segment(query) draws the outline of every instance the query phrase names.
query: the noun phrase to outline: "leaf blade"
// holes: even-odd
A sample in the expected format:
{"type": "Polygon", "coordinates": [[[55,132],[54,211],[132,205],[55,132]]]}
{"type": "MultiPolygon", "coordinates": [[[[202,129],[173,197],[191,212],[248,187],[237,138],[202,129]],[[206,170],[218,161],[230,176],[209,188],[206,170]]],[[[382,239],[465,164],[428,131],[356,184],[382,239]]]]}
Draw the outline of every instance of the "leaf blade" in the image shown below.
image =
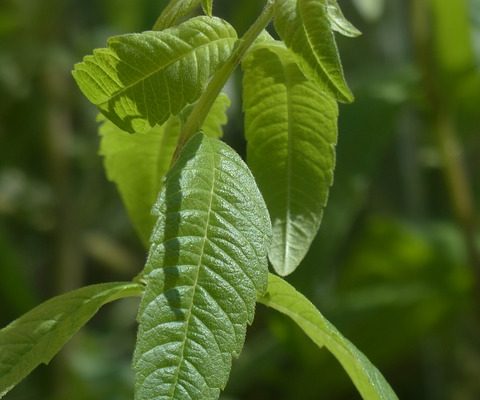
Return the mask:
{"type": "Polygon", "coordinates": [[[108,41],[108,48],[94,50],[93,55],[86,56],[82,62],[75,65],[73,75],[85,96],[110,120],[123,130],[130,132],[146,132],[157,124],[161,125],[172,115],[177,115],[185,106],[194,102],[198,99],[211,76],[216,70],[229,56],[237,38],[235,30],[226,22],[218,18],[202,16],[191,19],[179,25],[160,32],[150,31],[139,34],[131,34],[114,37],[108,41]]]}
{"type": "Polygon", "coordinates": [[[192,12],[195,8],[199,6],[201,0],[171,0],[165,8],[157,19],[154,25],[153,30],[158,30],[160,31],[171,27],[177,24],[180,19],[186,16],[192,12]]]}
{"type": "Polygon", "coordinates": [[[327,0],[327,14],[331,25],[331,29],[336,31],[341,34],[347,37],[352,37],[352,38],[360,36],[361,32],[349,21],[345,17],[339,5],[337,0],[327,0]]]}
{"type": "Polygon", "coordinates": [[[375,366],[349,341],[318,311],[315,306],[292,286],[279,277],[269,273],[269,283],[266,295],[259,298],[259,302],[288,316],[320,347],[324,346],[338,359],[364,399],[369,400],[399,400],[388,383],[375,366]]]}
{"type": "Polygon", "coordinates": [[[158,397],[173,399],[197,398],[216,399],[228,378],[232,357],[238,355],[243,345],[247,323],[252,321],[256,296],[265,290],[268,271],[266,256],[270,231],[268,213],[248,168],[234,151],[220,141],[198,134],[188,142],[167,178],[155,209],[159,219],[152,235],[152,246],[145,270],[146,290],[139,312],[139,331],[134,359],[134,368],[136,372],[136,398],[140,400],[158,397]],[[155,343],[150,340],[153,335],[156,339],[155,343]]]}
{"type": "Polygon", "coordinates": [[[337,124],[338,108],[334,99],[327,93],[318,89],[317,83],[306,77],[297,65],[295,55],[277,43],[263,43],[251,52],[242,65],[244,72],[244,91],[245,133],[247,141],[247,160],[267,203],[273,227],[272,245],[269,251],[269,258],[276,272],[284,277],[294,271],[303,259],[318,231],[332,182],[335,163],[335,147],[337,136],[337,124]]]}
{"type": "Polygon", "coordinates": [[[206,15],[211,16],[212,16],[213,8],[213,0],[202,0],[202,7],[206,15]]]}
{"type": "Polygon", "coordinates": [[[303,71],[317,78],[320,84],[329,88],[339,101],[348,103],[353,101],[353,96],[345,80],[336,44],[327,14],[324,0],[277,0],[275,8],[274,24],[276,30],[286,45],[300,57],[303,71]]]}
{"type": "Polygon", "coordinates": [[[4,395],[41,363],[48,363],[63,346],[97,311],[104,304],[121,298],[139,295],[142,289],[140,285],[133,283],[107,283],[84,287],[53,298],[43,303],[0,330],[0,379],[0,399],[4,395]]]}

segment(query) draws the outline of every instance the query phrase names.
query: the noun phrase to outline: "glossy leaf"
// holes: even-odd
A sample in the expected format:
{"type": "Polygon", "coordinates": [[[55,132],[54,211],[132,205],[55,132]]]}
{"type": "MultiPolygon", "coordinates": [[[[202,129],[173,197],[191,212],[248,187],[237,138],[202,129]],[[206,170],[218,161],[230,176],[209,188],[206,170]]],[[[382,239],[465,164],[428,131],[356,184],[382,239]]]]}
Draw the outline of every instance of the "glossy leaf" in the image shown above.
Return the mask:
{"type": "Polygon", "coordinates": [[[157,19],[154,25],[153,30],[163,30],[171,27],[177,24],[182,18],[187,16],[199,6],[202,0],[170,0],[170,1],[157,19]]]}
{"type": "Polygon", "coordinates": [[[145,132],[157,125],[163,124],[170,116],[179,114],[185,106],[197,100],[214,72],[229,56],[236,40],[236,31],[226,22],[217,18],[204,16],[191,19],[179,25],[160,32],[152,31],[113,37],[108,42],[108,48],[94,50],[93,55],[85,57],[83,62],[75,65],[73,75],[86,97],[110,120],[122,129],[129,132],[145,132]]]}
{"type": "Polygon", "coordinates": [[[276,0],[274,21],[277,32],[288,47],[301,57],[303,70],[317,79],[322,86],[326,85],[335,95],[339,101],[348,102],[353,101],[353,96],[345,80],[335,40],[328,16],[325,0],[288,0],[276,0]]]}
{"type": "Polygon", "coordinates": [[[84,287],[53,298],[38,306],[0,330],[0,396],[1,398],[42,362],[47,364],[66,343],[98,310],[104,304],[121,298],[141,295],[142,287],[134,283],[107,283],[84,287]]]}
{"type": "Polygon", "coordinates": [[[337,359],[350,377],[363,398],[367,400],[397,400],[398,398],[388,383],[375,366],[319,312],[313,304],[292,286],[282,279],[270,273],[267,293],[259,298],[259,302],[275,309],[291,318],[319,347],[325,346],[337,359]]]}
{"type": "MultiPolygon", "coordinates": [[[[143,243],[147,244],[156,219],[152,214],[151,210],[160,190],[165,175],[169,169],[178,139],[181,127],[180,117],[171,117],[164,125],[155,127],[144,133],[130,134],[122,130],[108,120],[103,123],[99,130],[101,137],[100,154],[104,156],[104,163],[108,179],[116,184],[131,220],[143,243]]],[[[228,97],[222,93],[215,102],[203,125],[202,130],[210,137],[222,137],[222,127],[227,121],[226,110],[230,103],[228,97]]]]}
{"type": "Polygon", "coordinates": [[[327,14],[331,25],[331,29],[345,36],[350,37],[358,37],[362,33],[350,22],[346,19],[337,1],[338,0],[327,0],[327,14]]]}
{"type": "Polygon", "coordinates": [[[332,181],[335,162],[335,146],[337,138],[337,124],[338,108],[336,102],[328,92],[319,88],[316,81],[306,77],[297,64],[295,54],[278,44],[261,44],[243,62],[244,76],[244,90],[245,132],[248,145],[247,159],[266,201],[272,222],[273,234],[269,258],[276,272],[284,276],[294,271],[304,257],[318,230],[332,181]]]}
{"type": "Polygon", "coordinates": [[[155,398],[170,399],[216,399],[227,381],[233,356],[237,356],[242,349],[247,324],[253,319],[256,296],[266,290],[268,270],[266,256],[271,230],[267,209],[248,168],[233,150],[220,141],[197,134],[187,143],[167,178],[154,210],[158,220],[151,239],[151,248],[145,271],[146,291],[139,310],[139,330],[134,360],[136,375],[136,399],[143,400],[155,398]]]}

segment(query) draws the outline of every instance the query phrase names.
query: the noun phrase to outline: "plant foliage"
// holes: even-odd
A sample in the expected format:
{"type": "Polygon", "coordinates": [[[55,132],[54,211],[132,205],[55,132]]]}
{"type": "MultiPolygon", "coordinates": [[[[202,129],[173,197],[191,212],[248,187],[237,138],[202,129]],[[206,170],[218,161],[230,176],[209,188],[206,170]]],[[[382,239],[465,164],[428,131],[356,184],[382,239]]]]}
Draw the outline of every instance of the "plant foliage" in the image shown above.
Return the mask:
{"type": "Polygon", "coordinates": [[[117,186],[135,228],[149,251],[146,265],[132,283],[109,283],[85,287],[52,299],[0,330],[0,393],[5,394],[38,364],[49,361],[62,346],[104,303],[127,296],[140,295],[139,326],[133,364],[135,372],[135,398],[141,400],[217,399],[228,380],[233,358],[241,353],[248,324],[252,323],[257,300],[290,316],[319,346],[325,346],[337,357],[365,399],[397,399],[377,369],[316,310],[313,304],[278,277],[268,274],[268,258],[277,274],[288,275],[300,265],[318,231],[333,179],[337,133],[338,101],[351,102],[353,98],[344,78],[333,30],[350,37],[360,34],[345,18],[335,0],[268,0],[257,20],[239,40],[231,24],[212,15],[212,0],[171,0],[150,31],[109,38],[106,48],[97,49],[74,67],[73,75],[83,93],[100,111],[101,152],[108,178],[117,186]],[[238,64],[242,63],[248,167],[232,148],[220,141],[229,100],[220,92],[238,64]],[[272,20],[282,41],[276,41],[265,31],[272,20]],[[201,6],[206,15],[189,18],[201,6]]]}

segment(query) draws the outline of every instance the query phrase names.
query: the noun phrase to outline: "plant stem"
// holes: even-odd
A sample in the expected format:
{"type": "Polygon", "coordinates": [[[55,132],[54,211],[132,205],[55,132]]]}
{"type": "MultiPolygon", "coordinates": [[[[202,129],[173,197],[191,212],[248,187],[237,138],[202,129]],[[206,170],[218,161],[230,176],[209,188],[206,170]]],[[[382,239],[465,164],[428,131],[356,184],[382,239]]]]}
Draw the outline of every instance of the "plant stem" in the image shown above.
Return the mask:
{"type": "Polygon", "coordinates": [[[183,127],[175,153],[172,162],[176,160],[182,148],[185,144],[193,135],[199,131],[213,104],[220,92],[235,69],[241,61],[243,57],[259,35],[268,25],[272,19],[274,0],[268,0],[262,12],[254,23],[247,31],[242,38],[238,40],[230,57],[225,63],[214,75],[204,92],[198,100],[183,127]]]}

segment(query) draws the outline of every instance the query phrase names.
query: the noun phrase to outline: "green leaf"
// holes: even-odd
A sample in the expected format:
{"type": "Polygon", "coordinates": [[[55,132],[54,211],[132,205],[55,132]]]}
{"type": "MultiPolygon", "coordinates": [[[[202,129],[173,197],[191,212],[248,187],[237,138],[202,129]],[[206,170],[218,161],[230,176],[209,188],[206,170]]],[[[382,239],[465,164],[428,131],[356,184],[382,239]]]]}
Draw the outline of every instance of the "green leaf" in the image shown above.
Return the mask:
{"type": "Polygon", "coordinates": [[[350,377],[363,398],[367,400],[397,400],[398,398],[388,383],[375,366],[349,341],[319,312],[313,304],[292,286],[282,279],[270,273],[267,293],[259,299],[259,302],[288,316],[320,347],[325,346],[337,359],[350,377]]]}
{"type": "Polygon", "coordinates": [[[247,323],[252,322],[257,293],[263,293],[266,289],[268,270],[266,255],[271,231],[268,212],[252,175],[240,157],[224,143],[197,133],[185,146],[173,168],[168,174],[166,181],[155,207],[158,221],[151,238],[152,245],[145,270],[146,291],[139,310],[139,330],[134,360],[136,375],[136,400],[156,399],[216,399],[227,381],[233,356],[238,356],[243,345],[247,323]]]}
{"type": "Polygon", "coordinates": [[[333,180],[338,109],[336,102],[328,92],[319,88],[316,81],[306,77],[297,65],[297,59],[291,51],[277,44],[261,44],[251,52],[242,65],[244,72],[243,92],[245,117],[245,130],[247,142],[247,159],[268,206],[273,227],[273,235],[269,258],[276,272],[284,277],[294,271],[304,257],[319,228],[328,193],[333,180]]]}
{"type": "Polygon", "coordinates": [[[231,104],[230,100],[225,93],[220,93],[209,112],[202,126],[201,131],[210,137],[215,138],[219,138],[223,136],[223,126],[227,124],[228,120],[227,111],[231,104]]]}
{"type": "MultiPolygon", "coordinates": [[[[170,167],[171,161],[177,144],[181,126],[180,117],[171,117],[164,125],[155,127],[146,132],[133,135],[123,131],[111,122],[106,119],[99,129],[101,138],[100,153],[104,158],[104,163],[108,179],[116,184],[131,220],[143,243],[147,244],[156,219],[152,214],[151,210],[160,190],[165,175],[170,167]]],[[[223,134],[222,127],[227,121],[226,110],[230,103],[226,94],[221,93],[216,100],[205,121],[202,130],[207,136],[220,138],[223,134]]]]}
{"type": "Polygon", "coordinates": [[[274,21],[276,30],[287,46],[300,56],[302,69],[307,73],[316,77],[321,85],[326,85],[335,95],[339,101],[348,102],[353,101],[353,96],[344,78],[341,63],[327,11],[325,0],[288,0],[276,0],[274,21]]]}
{"type": "Polygon", "coordinates": [[[206,15],[207,14],[208,16],[212,16],[213,6],[213,0],[202,0],[202,7],[206,15]]]}
{"type": "Polygon", "coordinates": [[[143,243],[147,244],[155,221],[154,217],[151,213],[151,209],[161,188],[163,178],[168,170],[178,139],[181,125],[178,117],[171,117],[164,125],[155,127],[146,132],[133,135],[120,129],[110,121],[106,120],[99,129],[101,138],[100,153],[104,158],[104,164],[108,179],[116,184],[131,220],[143,243]]]}
{"type": "Polygon", "coordinates": [[[143,289],[140,285],[132,283],[108,283],[88,286],[53,298],[38,306],[0,330],[0,399],[37,366],[42,363],[47,364],[66,343],[98,310],[102,305],[121,298],[140,295],[143,289]]]}
{"type": "Polygon", "coordinates": [[[188,15],[197,7],[200,5],[201,0],[170,0],[169,4],[165,8],[157,19],[154,25],[153,30],[160,31],[169,28],[178,24],[179,20],[188,15]]]}
{"type": "Polygon", "coordinates": [[[75,65],[73,75],[86,97],[110,120],[122,129],[129,132],[145,132],[157,125],[161,125],[172,115],[177,115],[185,106],[194,102],[198,99],[213,73],[229,56],[237,38],[235,30],[226,22],[217,18],[204,16],[191,19],[180,25],[159,32],[151,31],[138,34],[130,34],[111,38],[108,42],[108,48],[94,50],[93,54],[84,58],[83,62],[75,65]]]}
{"type": "Polygon", "coordinates": [[[331,29],[345,36],[350,37],[357,37],[362,34],[355,26],[346,19],[337,1],[338,0],[327,0],[327,13],[330,23],[331,29]]]}

